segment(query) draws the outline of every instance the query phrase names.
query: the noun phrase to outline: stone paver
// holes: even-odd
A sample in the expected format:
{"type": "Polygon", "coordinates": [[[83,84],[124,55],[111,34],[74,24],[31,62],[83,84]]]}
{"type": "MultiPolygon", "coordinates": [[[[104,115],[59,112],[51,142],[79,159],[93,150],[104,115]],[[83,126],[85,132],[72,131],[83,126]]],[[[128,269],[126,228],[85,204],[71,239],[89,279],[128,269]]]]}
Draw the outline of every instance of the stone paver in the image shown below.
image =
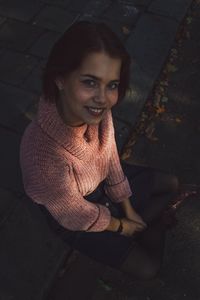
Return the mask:
{"type": "Polygon", "coordinates": [[[112,2],[111,0],[90,0],[86,6],[85,7],[83,13],[84,15],[84,11],[87,16],[89,16],[98,17],[104,13],[104,11],[110,7],[112,2]]]}
{"type": "Polygon", "coordinates": [[[47,58],[48,55],[52,47],[58,38],[59,38],[60,35],[61,34],[56,32],[50,31],[46,32],[35,42],[35,43],[30,50],[30,53],[37,56],[41,58],[47,58]]]}
{"type": "Polygon", "coordinates": [[[70,1],[67,7],[67,10],[71,12],[75,12],[79,14],[82,14],[84,10],[86,5],[87,5],[88,1],[88,0],[83,1],[77,0],[70,0],[70,1]]]}
{"type": "Polygon", "coordinates": [[[132,5],[124,4],[117,2],[115,2],[110,8],[109,10],[109,7],[105,13],[104,12],[104,17],[110,20],[118,21],[123,24],[126,25],[133,26],[136,22],[138,17],[139,11],[137,8],[132,5]]]}
{"type": "Polygon", "coordinates": [[[80,20],[94,21],[106,23],[105,24],[108,26],[113,30],[122,41],[124,41],[130,33],[129,28],[128,26],[118,22],[103,18],[102,16],[98,18],[96,17],[91,16],[87,14],[83,14],[79,19],[80,20]],[[124,31],[125,29],[125,33],[124,31]]]}
{"type": "Polygon", "coordinates": [[[124,3],[128,5],[131,4],[129,5],[139,6],[148,7],[148,5],[153,1],[151,0],[119,0],[119,2],[124,3]]]}
{"type": "Polygon", "coordinates": [[[173,42],[178,25],[176,21],[166,19],[162,17],[148,14],[143,14],[138,22],[134,32],[131,34],[126,42],[126,46],[133,60],[130,85],[131,87],[131,91],[120,106],[120,110],[115,112],[120,118],[119,113],[124,116],[124,120],[134,124],[138,115],[141,110],[154,83],[159,74],[173,42]]]}
{"type": "Polygon", "coordinates": [[[4,54],[6,50],[5,48],[0,48],[0,56],[4,54]]]}
{"type": "Polygon", "coordinates": [[[55,5],[59,7],[63,7],[65,8],[69,7],[69,2],[70,4],[71,0],[42,0],[40,1],[46,4],[50,4],[55,5]]]}
{"type": "Polygon", "coordinates": [[[0,180],[0,187],[1,187],[15,191],[20,193],[23,192],[23,188],[22,177],[19,162],[19,152],[20,140],[21,140],[20,136],[16,134],[16,133],[0,127],[1,144],[0,151],[1,159],[0,180]]]}
{"type": "Polygon", "coordinates": [[[139,65],[147,74],[155,79],[157,77],[174,40],[178,24],[176,21],[170,20],[166,20],[166,18],[150,14],[143,14],[139,20],[136,28],[133,33],[126,42],[126,46],[129,52],[133,58],[139,65]]]}
{"type": "Polygon", "coordinates": [[[11,126],[12,128],[12,124],[16,121],[16,119],[21,113],[26,111],[30,104],[34,101],[36,96],[34,94],[15,87],[10,86],[6,84],[0,83],[0,90],[2,102],[1,101],[0,120],[0,124],[4,126],[11,126]]]}
{"type": "Polygon", "coordinates": [[[14,203],[15,207],[11,210],[7,211],[7,215],[0,227],[1,242],[0,253],[0,262],[1,266],[0,277],[0,299],[40,300],[44,299],[49,287],[52,282],[66,255],[69,250],[53,233],[50,229],[46,220],[37,205],[27,198],[16,199],[16,197],[10,192],[0,189],[0,199],[9,202],[14,203]]]}
{"type": "Polygon", "coordinates": [[[12,214],[13,211],[18,204],[18,199],[14,193],[11,193],[9,189],[2,189],[2,186],[0,189],[0,199],[1,197],[0,204],[0,229],[6,221],[10,214],[12,214]]]}
{"type": "Polygon", "coordinates": [[[29,1],[25,0],[11,1],[13,0],[1,0],[0,3],[0,9],[1,15],[7,17],[26,22],[28,22],[34,17],[36,13],[38,13],[41,8],[43,5],[40,0],[29,1]]]}
{"type": "Polygon", "coordinates": [[[116,136],[116,140],[119,153],[120,152],[127,141],[128,138],[131,132],[131,127],[127,124],[121,121],[116,118],[114,120],[114,124],[115,132],[117,132],[116,136]]]}
{"type": "Polygon", "coordinates": [[[75,14],[71,14],[66,10],[65,9],[51,6],[47,6],[37,15],[36,19],[32,22],[38,26],[51,30],[61,32],[65,31],[75,20],[77,18],[75,14]]]}
{"type": "Polygon", "coordinates": [[[129,123],[129,125],[135,124],[134,123],[142,109],[154,82],[152,77],[147,74],[137,63],[138,62],[133,60],[133,62],[131,68],[131,73],[130,88],[125,98],[113,111],[114,112],[114,116],[129,123]]]}
{"type": "Polygon", "coordinates": [[[41,93],[42,83],[43,66],[39,65],[37,66],[36,66],[25,80],[22,85],[23,88],[32,92],[39,94],[41,93]]]}
{"type": "Polygon", "coordinates": [[[12,48],[19,51],[24,51],[29,47],[30,47],[35,40],[41,35],[44,30],[35,26],[29,24],[25,24],[19,21],[12,20],[8,19],[0,28],[0,46],[3,46],[8,48],[12,48]]]}
{"type": "Polygon", "coordinates": [[[194,16],[196,18],[200,18],[200,7],[198,1],[193,2],[193,6],[192,4],[194,16]]]}
{"type": "Polygon", "coordinates": [[[55,284],[49,292],[49,297],[48,295],[47,300],[73,300],[77,299],[86,300],[92,299],[91,298],[96,289],[98,284],[98,280],[100,279],[103,272],[105,266],[99,263],[80,253],[76,252],[72,255],[66,267],[67,271],[55,282],[55,284]]]}
{"type": "Polygon", "coordinates": [[[191,3],[191,1],[189,0],[169,0],[167,1],[153,0],[150,6],[149,7],[149,11],[153,12],[153,13],[162,15],[170,18],[174,18],[176,20],[181,21],[183,18],[191,3]],[[173,9],[170,8],[173,6],[173,9]]]}
{"type": "Polygon", "coordinates": [[[6,20],[6,18],[2,17],[0,17],[0,25],[2,25],[6,20]]]}
{"type": "Polygon", "coordinates": [[[21,84],[25,79],[31,72],[33,68],[37,65],[38,62],[37,59],[30,55],[26,55],[13,51],[7,50],[0,58],[1,71],[0,72],[0,80],[6,83],[17,85],[21,84]]]}

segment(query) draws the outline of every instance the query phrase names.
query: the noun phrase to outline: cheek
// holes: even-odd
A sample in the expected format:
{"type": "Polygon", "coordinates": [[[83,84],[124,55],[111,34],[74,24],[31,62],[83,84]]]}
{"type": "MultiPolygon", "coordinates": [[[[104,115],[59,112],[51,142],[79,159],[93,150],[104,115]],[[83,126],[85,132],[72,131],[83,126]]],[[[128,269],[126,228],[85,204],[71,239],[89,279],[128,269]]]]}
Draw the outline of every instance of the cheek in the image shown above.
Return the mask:
{"type": "Polygon", "coordinates": [[[110,102],[109,100],[111,106],[113,106],[117,103],[118,99],[118,94],[119,96],[118,91],[116,91],[111,93],[110,92],[109,98],[110,102]]]}
{"type": "Polygon", "coordinates": [[[94,93],[90,90],[80,89],[80,88],[75,91],[75,96],[78,102],[83,103],[91,99],[91,97],[95,96],[93,95],[94,93]]]}

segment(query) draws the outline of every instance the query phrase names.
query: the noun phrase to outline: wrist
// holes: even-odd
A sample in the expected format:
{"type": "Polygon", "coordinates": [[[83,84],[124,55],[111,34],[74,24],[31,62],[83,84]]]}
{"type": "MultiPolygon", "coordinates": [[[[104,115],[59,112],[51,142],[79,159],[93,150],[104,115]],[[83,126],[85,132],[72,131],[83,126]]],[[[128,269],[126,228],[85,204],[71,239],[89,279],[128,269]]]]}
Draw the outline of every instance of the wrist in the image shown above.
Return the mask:
{"type": "Polygon", "coordinates": [[[118,228],[116,232],[120,234],[123,232],[123,224],[122,219],[119,219],[119,224],[118,228]]]}
{"type": "Polygon", "coordinates": [[[119,219],[115,218],[116,217],[111,217],[110,223],[106,229],[107,230],[114,232],[118,232],[117,231],[119,227],[120,223],[119,219]]]}

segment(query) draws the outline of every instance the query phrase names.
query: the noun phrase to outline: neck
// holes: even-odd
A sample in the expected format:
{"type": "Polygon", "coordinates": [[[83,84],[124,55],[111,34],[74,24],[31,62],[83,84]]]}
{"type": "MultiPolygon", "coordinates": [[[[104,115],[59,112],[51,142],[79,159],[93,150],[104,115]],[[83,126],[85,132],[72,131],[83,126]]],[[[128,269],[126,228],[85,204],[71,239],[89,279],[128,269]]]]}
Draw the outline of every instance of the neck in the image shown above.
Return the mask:
{"type": "Polygon", "coordinates": [[[61,99],[57,99],[56,101],[56,105],[58,113],[61,118],[66,125],[72,127],[80,127],[86,124],[84,123],[78,124],[74,124],[74,123],[70,121],[70,117],[69,119],[64,112],[64,110],[62,106],[62,102],[61,99]]]}

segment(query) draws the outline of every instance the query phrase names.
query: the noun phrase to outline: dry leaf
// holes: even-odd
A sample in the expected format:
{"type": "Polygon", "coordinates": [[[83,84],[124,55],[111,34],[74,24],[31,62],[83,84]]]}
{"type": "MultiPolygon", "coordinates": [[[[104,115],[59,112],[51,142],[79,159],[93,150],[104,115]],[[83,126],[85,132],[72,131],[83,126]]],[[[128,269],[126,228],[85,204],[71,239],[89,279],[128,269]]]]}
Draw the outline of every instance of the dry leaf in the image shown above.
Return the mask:
{"type": "Polygon", "coordinates": [[[168,97],[165,96],[161,98],[161,102],[163,103],[167,103],[168,101],[168,97]]]}
{"type": "Polygon", "coordinates": [[[157,107],[160,105],[161,95],[160,94],[156,94],[153,102],[154,106],[157,107]]]}
{"type": "Polygon", "coordinates": [[[148,136],[152,135],[155,130],[155,126],[154,122],[151,122],[145,130],[146,135],[148,136]]]}
{"type": "Polygon", "coordinates": [[[161,114],[165,112],[166,110],[164,106],[160,106],[156,107],[156,112],[157,114],[161,114]]]}
{"type": "Polygon", "coordinates": [[[178,69],[175,65],[168,63],[166,67],[167,71],[170,72],[176,72],[178,69]]]}
{"type": "Polygon", "coordinates": [[[191,24],[192,22],[192,17],[190,16],[188,16],[186,20],[187,22],[187,24],[191,24]]]}
{"type": "Polygon", "coordinates": [[[190,32],[188,31],[186,31],[186,38],[189,39],[191,38],[190,32]]]}
{"type": "Polygon", "coordinates": [[[121,159],[124,160],[128,159],[131,155],[131,149],[130,148],[126,149],[123,153],[122,152],[121,159]]]}
{"type": "Polygon", "coordinates": [[[146,129],[145,131],[146,137],[150,140],[154,142],[159,140],[158,139],[157,137],[153,135],[155,131],[155,123],[153,122],[152,121],[146,129]]]}
{"type": "Polygon", "coordinates": [[[178,118],[175,118],[176,123],[181,123],[183,121],[181,119],[177,117],[178,118]]]}
{"type": "Polygon", "coordinates": [[[128,35],[130,33],[130,29],[128,27],[124,26],[122,26],[122,30],[125,35],[128,35]]]}

